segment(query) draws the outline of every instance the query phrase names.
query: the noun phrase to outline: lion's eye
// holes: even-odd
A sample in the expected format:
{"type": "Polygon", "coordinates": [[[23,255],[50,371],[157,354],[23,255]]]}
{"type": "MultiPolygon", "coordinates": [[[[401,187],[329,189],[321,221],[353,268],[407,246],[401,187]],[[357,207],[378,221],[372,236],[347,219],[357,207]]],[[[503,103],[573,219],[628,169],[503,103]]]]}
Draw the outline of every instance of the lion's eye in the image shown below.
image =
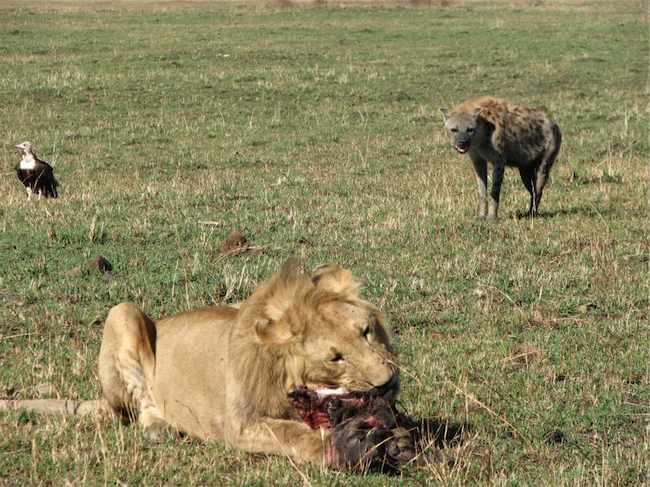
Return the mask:
{"type": "Polygon", "coordinates": [[[342,362],[344,359],[341,353],[336,353],[330,360],[331,362],[336,363],[342,362]]]}
{"type": "Polygon", "coordinates": [[[454,133],[458,132],[458,129],[454,127],[455,128],[451,128],[450,131],[454,133]]]}
{"type": "Polygon", "coordinates": [[[473,133],[475,129],[470,127],[471,128],[467,128],[467,132],[469,133],[473,133]]]}
{"type": "Polygon", "coordinates": [[[370,333],[370,327],[369,325],[365,327],[362,332],[362,337],[366,339],[368,339],[368,337],[370,333]]]}

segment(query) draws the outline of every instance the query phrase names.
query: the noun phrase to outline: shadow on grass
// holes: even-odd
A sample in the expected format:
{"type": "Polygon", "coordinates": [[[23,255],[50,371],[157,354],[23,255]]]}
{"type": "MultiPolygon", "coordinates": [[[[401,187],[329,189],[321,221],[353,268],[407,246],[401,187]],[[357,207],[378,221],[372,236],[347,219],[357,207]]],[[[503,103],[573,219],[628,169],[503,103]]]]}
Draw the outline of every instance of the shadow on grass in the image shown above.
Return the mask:
{"type": "Polygon", "coordinates": [[[335,429],[334,443],[338,444],[339,454],[343,454],[342,458],[347,458],[351,453],[352,458],[357,458],[356,462],[348,462],[347,467],[358,473],[379,473],[389,475],[400,475],[403,468],[409,466],[422,467],[443,461],[442,449],[456,447],[462,444],[466,438],[466,433],[471,430],[470,425],[441,418],[414,418],[398,413],[398,428],[383,433],[388,436],[377,435],[376,427],[367,432],[362,428],[358,430],[352,430],[351,434],[344,432],[344,436],[349,436],[355,440],[349,444],[342,445],[335,429]]]}
{"type": "MultiPolygon", "coordinates": [[[[549,219],[557,217],[570,216],[583,216],[588,217],[609,216],[615,213],[613,208],[601,208],[589,207],[575,206],[573,207],[550,211],[541,211],[533,218],[542,219],[549,219]]],[[[531,218],[530,214],[523,212],[519,212],[515,215],[517,219],[527,219],[531,218]]]]}
{"type": "MultiPolygon", "coordinates": [[[[414,457],[405,463],[417,467],[422,467],[443,461],[442,449],[456,447],[462,444],[471,430],[471,425],[454,421],[447,418],[433,417],[435,418],[409,418],[414,426],[411,430],[411,437],[415,443],[414,457]]],[[[389,465],[383,463],[378,472],[390,475],[401,474],[401,466],[389,465]]]]}
{"type": "Polygon", "coordinates": [[[413,418],[418,426],[420,436],[422,440],[429,442],[431,446],[442,448],[459,445],[463,442],[464,434],[471,431],[471,425],[466,423],[462,423],[442,418],[413,418]]]}

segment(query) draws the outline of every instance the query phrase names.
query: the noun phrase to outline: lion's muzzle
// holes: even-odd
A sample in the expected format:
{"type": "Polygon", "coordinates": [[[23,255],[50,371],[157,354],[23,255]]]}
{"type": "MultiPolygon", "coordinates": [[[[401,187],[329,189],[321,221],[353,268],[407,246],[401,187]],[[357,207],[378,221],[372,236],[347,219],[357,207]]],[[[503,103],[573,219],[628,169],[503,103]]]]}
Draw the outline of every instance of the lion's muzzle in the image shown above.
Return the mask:
{"type": "Polygon", "coordinates": [[[399,391],[400,387],[400,380],[399,373],[395,372],[387,382],[379,386],[377,386],[369,390],[368,393],[373,396],[377,396],[382,397],[388,401],[392,401],[395,397],[399,391]]]}

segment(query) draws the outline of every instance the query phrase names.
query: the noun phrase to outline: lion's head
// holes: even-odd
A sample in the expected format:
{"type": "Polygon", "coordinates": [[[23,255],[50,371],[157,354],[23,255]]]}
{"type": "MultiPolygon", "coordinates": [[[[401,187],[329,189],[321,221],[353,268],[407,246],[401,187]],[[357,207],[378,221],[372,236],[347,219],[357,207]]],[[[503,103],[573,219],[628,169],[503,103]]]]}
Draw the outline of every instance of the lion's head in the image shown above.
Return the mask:
{"type": "Polygon", "coordinates": [[[247,400],[255,412],[283,416],[290,411],[286,396],[293,388],[303,385],[323,395],[360,391],[387,396],[395,395],[399,386],[399,377],[392,349],[379,311],[359,296],[359,283],[350,272],[336,265],[321,266],[309,274],[301,272],[296,261],[291,260],[284,265],[281,271],[259,288],[240,308],[239,323],[233,338],[236,349],[233,359],[236,363],[237,373],[252,396],[247,400]]]}

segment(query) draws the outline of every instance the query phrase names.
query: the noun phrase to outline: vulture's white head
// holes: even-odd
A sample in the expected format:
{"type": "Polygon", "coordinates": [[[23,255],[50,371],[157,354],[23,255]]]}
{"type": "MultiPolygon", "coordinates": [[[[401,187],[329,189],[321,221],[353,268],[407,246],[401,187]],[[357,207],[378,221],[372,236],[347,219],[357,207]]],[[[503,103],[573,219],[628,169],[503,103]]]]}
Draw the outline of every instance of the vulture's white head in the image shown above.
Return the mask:
{"type": "Polygon", "coordinates": [[[28,141],[26,141],[22,143],[15,146],[23,155],[24,156],[32,155],[33,153],[32,148],[32,144],[28,141]]]}

